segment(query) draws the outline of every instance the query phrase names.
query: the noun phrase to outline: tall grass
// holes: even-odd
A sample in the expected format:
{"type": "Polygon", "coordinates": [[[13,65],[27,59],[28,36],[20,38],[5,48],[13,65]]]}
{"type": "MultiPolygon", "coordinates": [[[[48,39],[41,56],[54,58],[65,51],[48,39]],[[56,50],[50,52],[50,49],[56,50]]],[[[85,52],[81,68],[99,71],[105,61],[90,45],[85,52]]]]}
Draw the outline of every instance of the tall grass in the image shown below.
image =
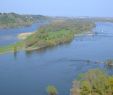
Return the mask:
{"type": "Polygon", "coordinates": [[[24,43],[22,42],[16,42],[18,43],[7,45],[9,46],[1,46],[0,49],[0,54],[10,52],[15,52],[23,48],[24,48],[24,43]]]}

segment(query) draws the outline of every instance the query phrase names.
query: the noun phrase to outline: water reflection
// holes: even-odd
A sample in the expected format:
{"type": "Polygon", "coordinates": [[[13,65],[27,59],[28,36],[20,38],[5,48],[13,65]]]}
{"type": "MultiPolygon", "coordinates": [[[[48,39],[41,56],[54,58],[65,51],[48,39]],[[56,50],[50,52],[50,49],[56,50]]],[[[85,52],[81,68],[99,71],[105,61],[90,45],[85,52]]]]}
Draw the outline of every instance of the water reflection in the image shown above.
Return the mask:
{"type": "Polygon", "coordinates": [[[17,51],[13,53],[14,55],[14,59],[17,60],[17,56],[18,52],[17,51]]]}
{"type": "Polygon", "coordinates": [[[18,28],[14,28],[4,29],[0,29],[0,45],[8,45],[16,42],[20,40],[17,38],[17,36],[18,34],[28,32],[33,32],[37,30],[39,30],[37,29],[44,25],[50,22],[48,21],[45,21],[41,22],[35,23],[29,26],[22,27],[18,28]]]}

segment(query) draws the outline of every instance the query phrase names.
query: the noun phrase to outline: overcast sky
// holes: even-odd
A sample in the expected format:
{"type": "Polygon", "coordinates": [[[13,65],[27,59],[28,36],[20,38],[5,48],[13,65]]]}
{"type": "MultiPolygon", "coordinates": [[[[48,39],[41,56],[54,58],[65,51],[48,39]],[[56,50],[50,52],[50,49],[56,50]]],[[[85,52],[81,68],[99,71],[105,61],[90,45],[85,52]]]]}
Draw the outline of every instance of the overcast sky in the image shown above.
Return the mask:
{"type": "Polygon", "coordinates": [[[104,17],[102,16],[107,17],[113,17],[113,0],[0,0],[0,12],[14,12],[22,14],[38,14],[52,16],[95,16],[104,17]]]}

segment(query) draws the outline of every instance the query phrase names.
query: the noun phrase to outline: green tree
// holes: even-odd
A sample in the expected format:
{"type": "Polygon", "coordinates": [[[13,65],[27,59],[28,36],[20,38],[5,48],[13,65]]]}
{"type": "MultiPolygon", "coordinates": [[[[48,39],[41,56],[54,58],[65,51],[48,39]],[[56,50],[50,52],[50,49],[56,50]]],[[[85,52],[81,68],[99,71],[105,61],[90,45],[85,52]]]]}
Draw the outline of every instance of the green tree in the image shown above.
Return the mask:
{"type": "Polygon", "coordinates": [[[75,89],[79,89],[78,92],[79,90],[79,94],[76,95],[80,95],[113,95],[113,77],[108,75],[104,72],[98,69],[93,69],[95,70],[91,70],[84,74],[84,76],[79,80],[78,81],[79,85],[78,83],[79,86],[78,86],[74,84],[72,85],[74,85],[71,92],[72,92],[71,94],[71,95],[75,95],[77,94],[73,93],[75,91],[77,90],[75,89]]]}

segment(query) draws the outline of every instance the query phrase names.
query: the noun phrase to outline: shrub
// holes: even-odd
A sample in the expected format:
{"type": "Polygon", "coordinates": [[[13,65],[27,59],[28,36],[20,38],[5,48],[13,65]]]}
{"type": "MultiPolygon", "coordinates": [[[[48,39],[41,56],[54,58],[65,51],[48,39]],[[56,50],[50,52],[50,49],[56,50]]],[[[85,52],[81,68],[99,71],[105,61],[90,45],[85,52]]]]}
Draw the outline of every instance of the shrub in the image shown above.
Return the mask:
{"type": "Polygon", "coordinates": [[[57,93],[58,93],[56,88],[54,87],[56,86],[51,85],[47,87],[47,93],[50,95],[57,95],[57,93]]]}
{"type": "Polygon", "coordinates": [[[73,88],[71,90],[71,95],[76,95],[75,90],[76,91],[79,91],[76,93],[78,93],[77,95],[113,95],[113,77],[111,76],[109,76],[104,72],[100,70],[96,69],[95,70],[91,70],[84,74],[84,78],[83,76],[80,80],[76,81],[78,84],[78,86],[75,85],[77,84],[73,84],[73,88]],[[79,90],[76,90],[77,89],[79,90]]]}

